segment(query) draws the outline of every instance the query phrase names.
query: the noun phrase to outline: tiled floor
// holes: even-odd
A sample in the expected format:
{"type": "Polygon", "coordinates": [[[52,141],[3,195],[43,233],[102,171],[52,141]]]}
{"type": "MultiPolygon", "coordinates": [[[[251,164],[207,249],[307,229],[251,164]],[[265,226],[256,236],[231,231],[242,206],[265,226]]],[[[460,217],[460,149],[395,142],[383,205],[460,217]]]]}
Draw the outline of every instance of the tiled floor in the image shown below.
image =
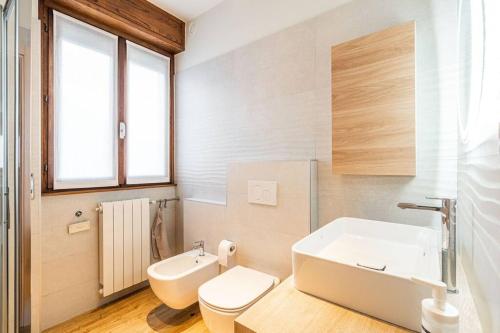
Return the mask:
{"type": "Polygon", "coordinates": [[[174,310],[167,307],[155,296],[149,287],[132,295],[86,314],[82,315],[49,329],[45,331],[49,333],[90,332],[151,332],[178,333],[182,332],[189,333],[209,333],[201,317],[198,305],[198,303],[184,310],[174,310]]]}

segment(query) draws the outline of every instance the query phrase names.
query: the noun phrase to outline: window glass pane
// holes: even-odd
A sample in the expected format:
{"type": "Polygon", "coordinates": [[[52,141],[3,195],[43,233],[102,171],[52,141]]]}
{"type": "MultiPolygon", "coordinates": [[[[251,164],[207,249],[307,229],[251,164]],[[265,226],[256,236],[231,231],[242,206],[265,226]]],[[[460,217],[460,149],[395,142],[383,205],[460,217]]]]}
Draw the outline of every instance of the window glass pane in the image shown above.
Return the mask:
{"type": "Polygon", "coordinates": [[[61,14],[55,13],[54,18],[54,103],[55,146],[54,153],[54,189],[66,188],[108,186],[117,185],[117,103],[116,99],[117,37],[69,18],[61,14]]]}
{"type": "Polygon", "coordinates": [[[169,161],[170,83],[170,62],[169,58],[152,52],[129,42],[127,42],[127,97],[126,112],[127,116],[126,157],[127,184],[165,182],[169,182],[169,161]]]}

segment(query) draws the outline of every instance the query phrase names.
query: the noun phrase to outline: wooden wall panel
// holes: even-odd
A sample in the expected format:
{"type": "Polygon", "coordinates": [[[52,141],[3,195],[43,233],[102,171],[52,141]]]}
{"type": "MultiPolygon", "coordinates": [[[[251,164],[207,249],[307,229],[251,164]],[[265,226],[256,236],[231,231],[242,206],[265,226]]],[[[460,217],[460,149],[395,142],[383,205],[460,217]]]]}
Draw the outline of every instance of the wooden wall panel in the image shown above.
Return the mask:
{"type": "Polygon", "coordinates": [[[410,22],[337,45],[332,48],[332,123],[333,172],[340,174],[365,175],[393,175],[412,176],[416,174],[415,129],[415,22],[410,22]]]}

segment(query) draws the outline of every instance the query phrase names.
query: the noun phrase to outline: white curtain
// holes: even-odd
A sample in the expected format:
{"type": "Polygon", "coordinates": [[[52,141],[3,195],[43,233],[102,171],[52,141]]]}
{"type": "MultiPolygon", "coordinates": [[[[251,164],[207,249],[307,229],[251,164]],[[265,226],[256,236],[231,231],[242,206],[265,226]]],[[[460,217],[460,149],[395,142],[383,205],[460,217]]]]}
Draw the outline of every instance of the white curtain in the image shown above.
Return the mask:
{"type": "Polygon", "coordinates": [[[117,185],[117,89],[116,85],[117,69],[117,37],[58,13],[54,14],[54,124],[55,128],[54,147],[54,189],[117,185]]]}
{"type": "Polygon", "coordinates": [[[127,184],[167,182],[171,179],[169,173],[170,103],[170,58],[150,51],[127,41],[127,95],[126,108],[127,120],[126,150],[127,162],[127,184]]]}

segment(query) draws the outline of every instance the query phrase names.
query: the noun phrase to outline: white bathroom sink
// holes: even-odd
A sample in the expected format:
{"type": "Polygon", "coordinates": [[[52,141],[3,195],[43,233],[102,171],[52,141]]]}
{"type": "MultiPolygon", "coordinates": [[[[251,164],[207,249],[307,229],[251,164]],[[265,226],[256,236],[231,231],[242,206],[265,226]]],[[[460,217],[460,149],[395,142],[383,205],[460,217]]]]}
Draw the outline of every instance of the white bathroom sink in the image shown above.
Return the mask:
{"type": "Polygon", "coordinates": [[[323,227],[295,244],[292,249],[293,270],[295,287],[299,290],[366,314],[420,332],[420,305],[423,298],[431,297],[431,289],[414,284],[410,279],[411,275],[440,281],[440,240],[439,233],[427,228],[384,222],[351,218],[340,218],[323,227]]]}

